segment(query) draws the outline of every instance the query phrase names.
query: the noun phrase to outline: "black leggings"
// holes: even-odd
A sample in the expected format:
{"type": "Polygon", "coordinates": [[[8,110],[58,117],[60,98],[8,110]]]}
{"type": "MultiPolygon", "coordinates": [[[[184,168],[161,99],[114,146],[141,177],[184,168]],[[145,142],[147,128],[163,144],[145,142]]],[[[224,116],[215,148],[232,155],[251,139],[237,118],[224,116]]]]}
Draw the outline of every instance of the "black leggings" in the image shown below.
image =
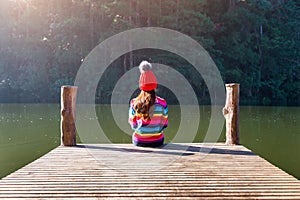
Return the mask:
{"type": "Polygon", "coordinates": [[[161,140],[157,142],[146,143],[138,142],[134,142],[133,140],[133,144],[137,146],[144,147],[158,147],[163,145],[164,143],[164,139],[161,140]]]}

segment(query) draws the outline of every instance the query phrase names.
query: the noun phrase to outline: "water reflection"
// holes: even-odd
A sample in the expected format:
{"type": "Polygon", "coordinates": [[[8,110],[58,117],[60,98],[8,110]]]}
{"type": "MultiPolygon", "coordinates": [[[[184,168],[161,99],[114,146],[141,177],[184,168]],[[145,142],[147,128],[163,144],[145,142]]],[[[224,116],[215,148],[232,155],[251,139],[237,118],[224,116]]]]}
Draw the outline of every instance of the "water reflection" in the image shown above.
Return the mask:
{"type": "MultiPolygon", "coordinates": [[[[56,104],[0,104],[0,178],[41,156],[60,144],[60,106],[56,104]]],[[[242,106],[240,109],[240,143],[266,159],[288,172],[300,178],[300,159],[299,155],[300,149],[300,107],[264,107],[242,106]]],[[[97,118],[89,118],[88,112],[85,116],[76,116],[87,121],[98,120],[106,135],[112,143],[131,143],[131,136],[120,129],[113,120],[109,105],[96,105],[97,118]]],[[[169,106],[169,116],[170,124],[168,128],[165,132],[166,142],[170,142],[178,130],[180,122],[180,106],[169,106]]],[[[200,106],[200,117],[199,128],[194,142],[199,142],[203,141],[209,124],[210,116],[210,106],[200,106]]],[[[224,129],[218,141],[225,142],[224,129]]],[[[183,118],[188,121],[193,121],[193,116],[183,118]]],[[[191,146],[186,153],[193,153],[191,146]]],[[[126,104],[119,109],[128,109],[126,104]]],[[[99,140],[96,139],[88,142],[92,143],[99,140]]],[[[77,138],[78,142],[82,138],[77,138]]],[[[215,153],[221,153],[216,150],[215,153]]],[[[194,107],[190,106],[191,110],[194,107]]],[[[190,131],[186,130],[187,134],[190,131]]]]}

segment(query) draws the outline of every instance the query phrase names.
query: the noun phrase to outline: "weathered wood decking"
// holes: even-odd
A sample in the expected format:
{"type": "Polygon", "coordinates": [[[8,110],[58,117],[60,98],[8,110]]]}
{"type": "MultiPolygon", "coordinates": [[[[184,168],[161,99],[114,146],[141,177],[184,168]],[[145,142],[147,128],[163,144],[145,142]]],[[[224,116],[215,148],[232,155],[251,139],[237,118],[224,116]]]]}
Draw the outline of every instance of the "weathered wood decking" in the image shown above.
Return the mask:
{"type": "Polygon", "coordinates": [[[75,147],[58,147],[39,159],[6,177],[0,181],[0,199],[7,198],[27,198],[31,199],[38,198],[95,198],[126,199],[138,198],[143,199],[197,199],[201,198],[208,199],[300,199],[300,181],[282,171],[242,146],[229,146],[219,143],[210,151],[208,144],[171,144],[164,148],[141,148],[128,144],[103,144],[79,145],[75,147]]]}

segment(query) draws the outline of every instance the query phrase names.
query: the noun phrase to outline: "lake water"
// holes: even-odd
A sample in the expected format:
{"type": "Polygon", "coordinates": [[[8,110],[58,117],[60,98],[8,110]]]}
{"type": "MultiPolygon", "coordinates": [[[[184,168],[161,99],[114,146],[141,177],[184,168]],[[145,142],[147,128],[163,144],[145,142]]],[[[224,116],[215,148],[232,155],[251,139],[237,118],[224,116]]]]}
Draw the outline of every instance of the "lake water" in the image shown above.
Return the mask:
{"type": "MultiPolygon", "coordinates": [[[[60,105],[56,104],[0,104],[0,178],[5,176],[48,152],[60,144],[60,105]]],[[[240,142],[245,146],[270,162],[296,177],[300,180],[300,107],[266,107],[240,106],[240,142]]],[[[88,116],[77,116],[77,118],[87,120],[85,121],[99,120],[102,128],[109,140],[115,143],[131,143],[131,137],[119,128],[112,119],[111,107],[107,105],[96,105],[97,118],[93,119],[88,116]]],[[[171,105],[169,108],[169,127],[165,130],[166,142],[171,141],[178,129],[180,122],[180,107],[171,105]]],[[[210,117],[210,106],[200,106],[199,109],[201,118],[200,125],[196,136],[194,142],[202,142],[208,128],[210,117]]],[[[218,141],[225,142],[224,128],[218,141]]],[[[119,108],[127,110],[127,106],[122,106],[119,108]]],[[[197,107],[189,106],[189,110],[197,107]]],[[[187,118],[183,117],[184,120],[193,120],[187,118]]],[[[78,142],[83,138],[77,137],[78,142]]]]}

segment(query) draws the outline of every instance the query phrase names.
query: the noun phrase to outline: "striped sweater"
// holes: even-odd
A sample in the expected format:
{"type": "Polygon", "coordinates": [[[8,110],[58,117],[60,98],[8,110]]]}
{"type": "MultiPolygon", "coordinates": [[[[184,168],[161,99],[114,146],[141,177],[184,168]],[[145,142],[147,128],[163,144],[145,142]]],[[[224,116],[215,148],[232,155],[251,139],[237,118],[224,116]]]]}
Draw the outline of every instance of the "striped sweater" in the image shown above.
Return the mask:
{"type": "Polygon", "coordinates": [[[134,105],[135,99],[132,99],[130,103],[129,114],[129,123],[134,131],[133,135],[133,139],[132,137],[134,143],[147,144],[163,142],[164,138],[163,130],[168,126],[168,107],[166,102],[163,98],[156,96],[156,98],[154,106],[154,113],[150,120],[143,120],[141,115],[135,112],[134,107],[134,105]]]}

